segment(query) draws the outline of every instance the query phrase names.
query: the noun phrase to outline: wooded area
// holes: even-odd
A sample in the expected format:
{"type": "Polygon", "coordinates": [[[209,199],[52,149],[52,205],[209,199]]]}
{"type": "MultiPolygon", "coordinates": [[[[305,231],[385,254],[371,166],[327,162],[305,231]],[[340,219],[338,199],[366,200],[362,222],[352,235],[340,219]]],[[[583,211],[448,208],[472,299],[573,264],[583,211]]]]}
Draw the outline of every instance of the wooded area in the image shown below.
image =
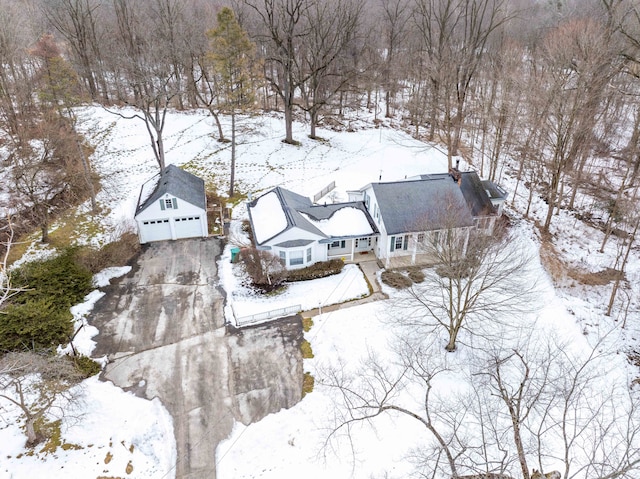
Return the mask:
{"type": "MultiPolygon", "coordinates": [[[[233,0],[226,10],[221,2],[197,0],[0,0],[0,127],[6,171],[10,171],[14,205],[28,205],[29,227],[40,229],[45,242],[51,215],[80,198],[93,198],[98,185],[87,159],[90,148],[75,131],[74,107],[87,102],[98,103],[122,116],[119,106],[130,105],[128,117],[145,123],[152,150],[160,168],[164,166],[163,130],[168,109],[206,108],[216,121],[219,141],[234,141],[235,126],[225,134],[219,120],[219,115],[278,110],[284,113],[286,143],[296,144],[291,125],[295,118],[308,122],[310,138],[317,138],[317,125],[348,130],[355,113],[367,109],[376,119],[411,132],[415,137],[443,145],[452,167],[460,155],[475,166],[485,178],[498,181],[505,171],[518,180],[513,196],[528,190],[529,206],[535,194],[545,199],[548,211],[539,229],[548,234],[555,213],[566,208],[605,231],[602,248],[612,235],[632,238],[639,225],[637,190],[640,167],[640,2],[633,0],[332,0],[233,0]]],[[[614,270],[624,271],[626,251],[622,248],[614,270]]],[[[234,195],[233,154],[229,195],[234,195]]]]}

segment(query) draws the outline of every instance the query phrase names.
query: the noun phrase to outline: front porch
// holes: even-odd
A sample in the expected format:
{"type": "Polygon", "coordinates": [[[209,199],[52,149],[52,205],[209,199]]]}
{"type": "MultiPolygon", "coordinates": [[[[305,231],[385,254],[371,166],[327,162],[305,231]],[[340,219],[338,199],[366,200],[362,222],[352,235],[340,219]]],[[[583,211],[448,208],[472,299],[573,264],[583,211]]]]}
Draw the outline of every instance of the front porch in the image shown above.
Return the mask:
{"type": "Polygon", "coordinates": [[[377,243],[377,236],[368,236],[366,237],[333,239],[331,243],[327,243],[327,260],[340,259],[346,263],[357,263],[363,261],[370,261],[376,259],[375,250],[377,243]]]}

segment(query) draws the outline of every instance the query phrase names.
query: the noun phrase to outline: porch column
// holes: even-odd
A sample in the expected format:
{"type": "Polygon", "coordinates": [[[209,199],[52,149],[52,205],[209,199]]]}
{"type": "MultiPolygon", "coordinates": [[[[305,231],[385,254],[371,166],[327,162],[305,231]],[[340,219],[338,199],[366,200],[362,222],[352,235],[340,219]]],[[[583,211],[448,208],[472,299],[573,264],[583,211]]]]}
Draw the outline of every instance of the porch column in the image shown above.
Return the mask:
{"type": "Polygon", "coordinates": [[[354,238],[352,238],[351,243],[351,261],[354,261],[355,242],[357,240],[354,238]]]}
{"type": "Polygon", "coordinates": [[[416,260],[417,248],[417,243],[418,243],[416,239],[414,239],[414,235],[411,235],[412,249],[412,261],[411,259],[412,264],[415,264],[416,260]]]}

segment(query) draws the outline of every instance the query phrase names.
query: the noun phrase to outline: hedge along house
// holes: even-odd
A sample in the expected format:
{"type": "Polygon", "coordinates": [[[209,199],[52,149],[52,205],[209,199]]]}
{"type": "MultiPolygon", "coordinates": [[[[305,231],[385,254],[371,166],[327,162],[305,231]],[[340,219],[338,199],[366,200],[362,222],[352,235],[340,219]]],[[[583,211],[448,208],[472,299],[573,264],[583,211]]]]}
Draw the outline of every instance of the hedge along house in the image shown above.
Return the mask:
{"type": "Polygon", "coordinates": [[[385,262],[385,267],[392,267],[430,263],[434,261],[429,254],[429,245],[436,245],[441,241],[442,235],[455,235],[460,246],[461,253],[464,253],[471,229],[479,227],[491,235],[496,220],[501,212],[501,206],[506,196],[503,190],[496,190],[496,197],[492,200],[475,172],[462,173],[454,169],[449,173],[423,175],[401,181],[369,184],[359,190],[349,192],[349,200],[354,201],[362,200],[371,215],[380,234],[375,251],[376,256],[385,262]]]}
{"type": "Polygon", "coordinates": [[[310,199],[280,187],[276,187],[258,198],[248,203],[248,213],[256,248],[263,250],[268,250],[283,260],[288,269],[302,268],[318,262],[336,258],[353,262],[358,255],[373,252],[377,243],[378,229],[362,201],[318,205],[312,203],[310,199]]]}
{"type": "Polygon", "coordinates": [[[154,189],[148,197],[142,202],[145,184],[141,189],[136,209],[135,218],[138,228],[140,243],[196,237],[207,237],[208,233],[205,186],[203,180],[173,165],[169,165],[162,172],[154,189]]]}

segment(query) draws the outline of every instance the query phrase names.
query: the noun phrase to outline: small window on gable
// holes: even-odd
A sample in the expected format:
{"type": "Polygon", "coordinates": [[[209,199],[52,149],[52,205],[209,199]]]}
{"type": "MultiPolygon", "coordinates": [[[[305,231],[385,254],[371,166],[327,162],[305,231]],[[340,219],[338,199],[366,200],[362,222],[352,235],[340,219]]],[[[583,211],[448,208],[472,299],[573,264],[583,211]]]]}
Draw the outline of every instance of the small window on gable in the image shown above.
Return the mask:
{"type": "Polygon", "coordinates": [[[177,207],[177,202],[175,198],[168,198],[164,200],[166,209],[176,209],[177,207]]]}

